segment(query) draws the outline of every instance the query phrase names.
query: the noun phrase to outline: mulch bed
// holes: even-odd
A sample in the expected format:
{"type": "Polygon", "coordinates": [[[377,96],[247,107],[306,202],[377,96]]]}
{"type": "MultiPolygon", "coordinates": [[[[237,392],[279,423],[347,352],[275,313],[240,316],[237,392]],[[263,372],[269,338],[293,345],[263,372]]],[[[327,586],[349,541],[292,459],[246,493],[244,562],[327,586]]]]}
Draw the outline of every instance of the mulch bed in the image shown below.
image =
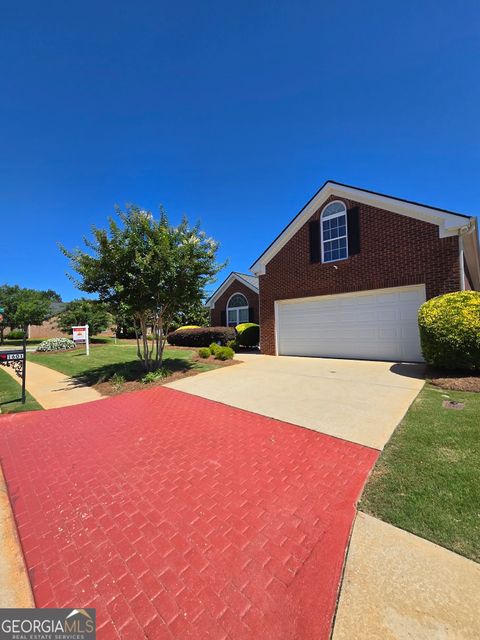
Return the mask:
{"type": "MultiPolygon", "coordinates": [[[[107,396],[113,396],[125,393],[148,389],[170,383],[182,378],[193,376],[204,372],[201,370],[197,370],[185,369],[187,370],[174,372],[169,376],[150,383],[143,383],[139,380],[127,381],[120,386],[115,386],[109,381],[98,383],[91,386],[95,389],[102,395],[107,396]]],[[[209,363],[213,363],[218,367],[222,367],[240,364],[238,360],[230,360],[224,361],[216,360],[213,356],[209,358],[192,358],[191,362],[209,363]]],[[[194,350],[191,347],[187,350],[194,350]]]]}
{"type": "Polygon", "coordinates": [[[426,379],[432,384],[443,389],[456,391],[475,392],[480,393],[480,376],[479,372],[452,371],[435,369],[431,367],[427,367],[426,374],[426,379]]]}

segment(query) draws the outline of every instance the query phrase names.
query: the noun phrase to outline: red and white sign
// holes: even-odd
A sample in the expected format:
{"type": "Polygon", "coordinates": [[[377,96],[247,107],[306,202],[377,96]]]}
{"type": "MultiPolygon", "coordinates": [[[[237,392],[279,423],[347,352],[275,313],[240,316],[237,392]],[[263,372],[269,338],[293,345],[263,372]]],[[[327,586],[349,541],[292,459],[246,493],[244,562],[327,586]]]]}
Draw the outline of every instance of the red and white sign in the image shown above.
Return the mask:
{"type": "Polygon", "coordinates": [[[72,338],[75,343],[85,343],[86,351],[86,355],[89,356],[89,326],[88,324],[84,326],[76,326],[72,327],[72,338]]]}
{"type": "Polygon", "coordinates": [[[86,342],[87,336],[87,330],[86,326],[80,326],[78,327],[72,327],[73,335],[73,341],[76,342],[86,342]]]}

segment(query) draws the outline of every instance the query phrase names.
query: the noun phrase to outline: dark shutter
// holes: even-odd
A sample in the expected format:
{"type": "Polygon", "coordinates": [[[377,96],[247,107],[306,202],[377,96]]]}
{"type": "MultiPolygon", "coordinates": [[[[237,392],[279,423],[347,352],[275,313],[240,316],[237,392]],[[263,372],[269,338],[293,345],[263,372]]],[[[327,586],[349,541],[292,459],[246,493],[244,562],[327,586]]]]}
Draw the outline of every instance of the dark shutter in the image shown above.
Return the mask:
{"type": "Polygon", "coordinates": [[[309,230],[310,252],[310,263],[321,262],[320,239],[320,224],[319,220],[309,222],[309,230]]]}
{"type": "Polygon", "coordinates": [[[249,317],[249,322],[255,322],[255,312],[253,307],[249,307],[248,311],[249,317]]]}
{"type": "Polygon", "coordinates": [[[226,326],[226,311],[224,310],[222,311],[221,312],[221,326],[226,326]]]}
{"type": "Polygon", "coordinates": [[[354,255],[360,253],[360,230],[359,207],[352,207],[347,212],[348,234],[348,256],[354,255]]]}

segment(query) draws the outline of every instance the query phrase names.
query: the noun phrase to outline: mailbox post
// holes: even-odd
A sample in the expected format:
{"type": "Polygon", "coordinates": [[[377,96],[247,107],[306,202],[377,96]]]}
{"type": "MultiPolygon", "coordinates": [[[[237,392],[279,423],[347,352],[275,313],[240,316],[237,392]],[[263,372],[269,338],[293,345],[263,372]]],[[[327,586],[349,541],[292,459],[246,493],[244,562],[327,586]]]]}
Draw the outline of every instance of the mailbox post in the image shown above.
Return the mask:
{"type": "Polygon", "coordinates": [[[22,350],[10,350],[0,351],[0,365],[13,368],[17,376],[22,378],[22,397],[21,401],[24,405],[26,401],[26,343],[24,340],[24,345],[22,350]]]}
{"type": "Polygon", "coordinates": [[[26,348],[27,332],[28,328],[26,326],[24,330],[23,341],[23,349],[22,347],[23,355],[22,380],[22,404],[25,404],[26,400],[26,361],[26,348]]]}

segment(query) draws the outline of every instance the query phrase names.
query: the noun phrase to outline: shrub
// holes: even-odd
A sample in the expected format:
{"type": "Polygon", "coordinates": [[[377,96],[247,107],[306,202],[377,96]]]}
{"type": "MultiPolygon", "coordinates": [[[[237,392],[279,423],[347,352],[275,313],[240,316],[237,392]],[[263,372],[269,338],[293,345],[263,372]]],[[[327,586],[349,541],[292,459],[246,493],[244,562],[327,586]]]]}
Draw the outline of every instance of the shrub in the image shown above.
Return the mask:
{"type": "Polygon", "coordinates": [[[239,325],[236,327],[237,333],[237,343],[242,346],[247,347],[256,347],[259,343],[259,325],[254,323],[244,323],[243,325],[239,325]],[[242,329],[239,332],[239,327],[242,329]]]}
{"type": "Polygon", "coordinates": [[[235,328],[237,335],[241,335],[245,329],[246,329],[252,326],[259,326],[254,323],[249,322],[245,322],[245,323],[238,324],[235,328]]]}
{"type": "Polygon", "coordinates": [[[201,358],[209,358],[211,354],[211,352],[209,348],[205,347],[201,348],[200,348],[198,353],[201,358]]]}
{"type": "Polygon", "coordinates": [[[76,349],[75,343],[71,340],[67,338],[52,338],[42,341],[37,347],[36,351],[41,352],[76,349]]]}
{"type": "Polygon", "coordinates": [[[464,291],[441,295],[432,299],[423,304],[419,311],[419,325],[423,356],[428,363],[438,367],[450,369],[480,370],[480,292],[470,291],[464,291]]]}
{"type": "Polygon", "coordinates": [[[24,331],[20,330],[12,330],[14,331],[9,331],[11,332],[4,337],[7,339],[16,340],[20,340],[24,338],[24,331]]]}
{"type": "Polygon", "coordinates": [[[124,384],[126,380],[124,376],[118,373],[114,373],[109,380],[112,385],[117,389],[118,389],[124,384]]]}
{"type": "Polygon", "coordinates": [[[177,328],[176,331],[184,330],[188,329],[199,328],[201,327],[198,325],[185,325],[177,328]]]}
{"type": "Polygon", "coordinates": [[[215,342],[214,342],[209,345],[209,350],[211,354],[212,355],[216,355],[216,354],[221,348],[222,347],[215,342]]]}
{"type": "Polygon", "coordinates": [[[176,346],[199,347],[207,347],[213,342],[217,342],[224,345],[230,340],[235,338],[235,330],[230,327],[202,327],[198,328],[177,330],[169,334],[167,338],[169,344],[176,346]]]}
{"type": "Polygon", "coordinates": [[[221,360],[223,361],[231,359],[234,357],[234,350],[226,346],[224,347],[220,347],[217,351],[215,355],[215,359],[221,360]]]}
{"type": "Polygon", "coordinates": [[[238,350],[239,346],[237,341],[236,339],[234,340],[229,340],[226,345],[226,346],[230,348],[234,351],[236,352],[238,350]]]}
{"type": "Polygon", "coordinates": [[[170,371],[165,367],[161,367],[155,371],[150,372],[146,374],[142,377],[141,382],[145,384],[151,383],[166,377],[170,375],[170,371]]]}

